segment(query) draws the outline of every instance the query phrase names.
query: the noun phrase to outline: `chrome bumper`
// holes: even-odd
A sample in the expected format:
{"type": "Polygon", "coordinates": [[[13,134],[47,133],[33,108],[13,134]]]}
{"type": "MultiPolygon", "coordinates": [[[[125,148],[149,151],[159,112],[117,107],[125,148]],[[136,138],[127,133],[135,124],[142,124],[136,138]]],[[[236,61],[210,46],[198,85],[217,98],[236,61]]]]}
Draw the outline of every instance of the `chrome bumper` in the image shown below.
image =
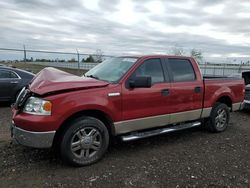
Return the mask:
{"type": "Polygon", "coordinates": [[[42,132],[35,132],[27,131],[23,129],[16,127],[13,123],[11,126],[11,135],[14,140],[18,143],[25,146],[36,148],[48,148],[52,147],[53,141],[55,134],[56,131],[42,132]]]}

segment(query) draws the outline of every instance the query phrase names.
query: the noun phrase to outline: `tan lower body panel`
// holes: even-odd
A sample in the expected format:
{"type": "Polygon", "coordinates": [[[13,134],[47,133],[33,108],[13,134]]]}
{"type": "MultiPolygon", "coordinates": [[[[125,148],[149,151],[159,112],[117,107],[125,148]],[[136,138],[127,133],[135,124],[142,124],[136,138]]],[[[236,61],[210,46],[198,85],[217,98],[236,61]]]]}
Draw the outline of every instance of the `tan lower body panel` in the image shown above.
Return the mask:
{"type": "Polygon", "coordinates": [[[114,123],[115,127],[115,134],[117,135],[126,133],[138,130],[141,130],[151,128],[164,126],[170,124],[182,122],[186,121],[190,121],[200,119],[201,115],[202,109],[197,109],[199,110],[195,110],[177,113],[157,116],[148,117],[130,120],[125,121],[117,122],[114,123]]]}
{"type": "Polygon", "coordinates": [[[241,106],[242,103],[240,102],[241,103],[236,103],[232,104],[232,111],[235,111],[240,110],[241,106]]]}
{"type": "Polygon", "coordinates": [[[212,107],[208,107],[210,108],[204,108],[201,115],[201,118],[205,118],[209,117],[212,109],[212,107]]]}
{"type": "Polygon", "coordinates": [[[170,115],[168,114],[169,115],[164,115],[149,117],[142,118],[117,122],[114,123],[115,129],[115,135],[122,134],[138,130],[146,129],[148,128],[164,126],[170,122],[170,115]]]}
{"type": "MultiPolygon", "coordinates": [[[[189,111],[170,114],[155,116],[136,119],[123,121],[114,123],[115,127],[115,134],[117,135],[126,133],[138,130],[148,129],[149,128],[165,126],[166,125],[171,124],[188,121],[196,120],[201,118],[205,118],[209,117],[212,110],[212,106],[207,108],[189,111]]],[[[236,111],[240,109],[241,105],[241,103],[235,103],[233,104],[232,105],[232,111],[236,111]]]]}
{"type": "Polygon", "coordinates": [[[202,109],[198,109],[198,110],[189,111],[176,113],[170,115],[170,124],[182,122],[188,121],[195,120],[199,119],[201,116],[202,109]]]}

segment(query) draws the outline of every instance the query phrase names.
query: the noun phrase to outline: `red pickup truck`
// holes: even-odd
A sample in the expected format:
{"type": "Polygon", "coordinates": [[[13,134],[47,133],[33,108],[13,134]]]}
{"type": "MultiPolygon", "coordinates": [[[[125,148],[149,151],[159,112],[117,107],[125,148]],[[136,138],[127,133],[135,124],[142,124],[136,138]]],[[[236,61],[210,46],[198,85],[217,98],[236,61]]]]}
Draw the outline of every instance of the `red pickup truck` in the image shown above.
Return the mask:
{"type": "Polygon", "coordinates": [[[20,93],[13,108],[12,135],[17,142],[23,145],[36,148],[47,148],[54,147],[58,149],[63,160],[71,164],[79,166],[91,164],[101,159],[108,147],[111,137],[118,136],[124,141],[128,141],[203,125],[213,132],[222,132],[227,128],[229,120],[229,112],[239,110],[244,99],[245,86],[243,80],[238,78],[204,78],[194,58],[178,56],[154,55],[136,57],[118,57],[109,59],[98,65],[89,71],[81,78],[53,68],[46,68],[39,72],[28,86],[20,93]]]}

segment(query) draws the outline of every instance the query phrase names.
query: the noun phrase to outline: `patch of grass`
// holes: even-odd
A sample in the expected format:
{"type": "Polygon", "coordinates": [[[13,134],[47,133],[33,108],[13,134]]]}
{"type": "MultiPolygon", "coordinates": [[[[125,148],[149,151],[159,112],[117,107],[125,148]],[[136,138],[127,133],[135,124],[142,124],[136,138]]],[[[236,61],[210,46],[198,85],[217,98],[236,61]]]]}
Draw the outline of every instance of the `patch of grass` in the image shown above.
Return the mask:
{"type": "MultiPolygon", "coordinates": [[[[1,64],[6,64],[6,65],[14,67],[25,70],[35,73],[35,74],[42,70],[44,68],[48,66],[38,65],[23,63],[19,63],[19,62],[17,63],[3,63],[1,64]]],[[[84,74],[84,73],[88,71],[86,70],[81,70],[65,68],[53,67],[69,73],[80,76],[84,74]]]]}

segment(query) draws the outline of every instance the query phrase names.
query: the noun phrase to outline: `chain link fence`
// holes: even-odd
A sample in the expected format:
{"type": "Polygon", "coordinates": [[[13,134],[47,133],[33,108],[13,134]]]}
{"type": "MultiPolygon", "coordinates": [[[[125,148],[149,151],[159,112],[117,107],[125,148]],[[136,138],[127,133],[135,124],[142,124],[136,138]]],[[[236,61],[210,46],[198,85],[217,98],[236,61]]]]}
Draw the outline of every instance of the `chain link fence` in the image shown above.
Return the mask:
{"type": "Polygon", "coordinates": [[[25,45],[23,49],[1,48],[0,49],[0,62],[6,62],[17,63],[21,62],[22,63],[40,65],[45,66],[49,66],[61,68],[66,68],[84,70],[88,70],[92,68],[104,60],[113,57],[113,56],[108,55],[104,55],[102,51],[98,49],[96,54],[80,53],[76,48],[76,52],[62,52],[54,51],[34,50],[30,50],[25,48],[25,45]]]}
{"type": "Polygon", "coordinates": [[[207,62],[204,64],[200,64],[200,68],[203,74],[203,75],[220,76],[233,76],[240,75],[244,72],[246,72],[250,71],[250,65],[248,64],[225,64],[227,63],[221,64],[215,64],[207,62]]]}
{"type": "MultiPolygon", "coordinates": [[[[17,62],[15,63],[22,62],[28,64],[57,67],[60,68],[65,68],[83,70],[88,70],[92,68],[102,61],[109,58],[114,57],[109,55],[105,55],[98,49],[96,54],[80,53],[76,48],[76,52],[62,52],[54,51],[32,50],[26,49],[24,45],[23,49],[0,48],[0,61],[9,62],[17,62]],[[88,62],[89,59],[92,62],[88,62]]],[[[206,62],[199,65],[201,70],[204,75],[219,76],[231,76],[235,75],[240,74],[244,72],[250,71],[250,64],[235,64],[227,63],[215,64],[210,62],[206,62]]]]}

